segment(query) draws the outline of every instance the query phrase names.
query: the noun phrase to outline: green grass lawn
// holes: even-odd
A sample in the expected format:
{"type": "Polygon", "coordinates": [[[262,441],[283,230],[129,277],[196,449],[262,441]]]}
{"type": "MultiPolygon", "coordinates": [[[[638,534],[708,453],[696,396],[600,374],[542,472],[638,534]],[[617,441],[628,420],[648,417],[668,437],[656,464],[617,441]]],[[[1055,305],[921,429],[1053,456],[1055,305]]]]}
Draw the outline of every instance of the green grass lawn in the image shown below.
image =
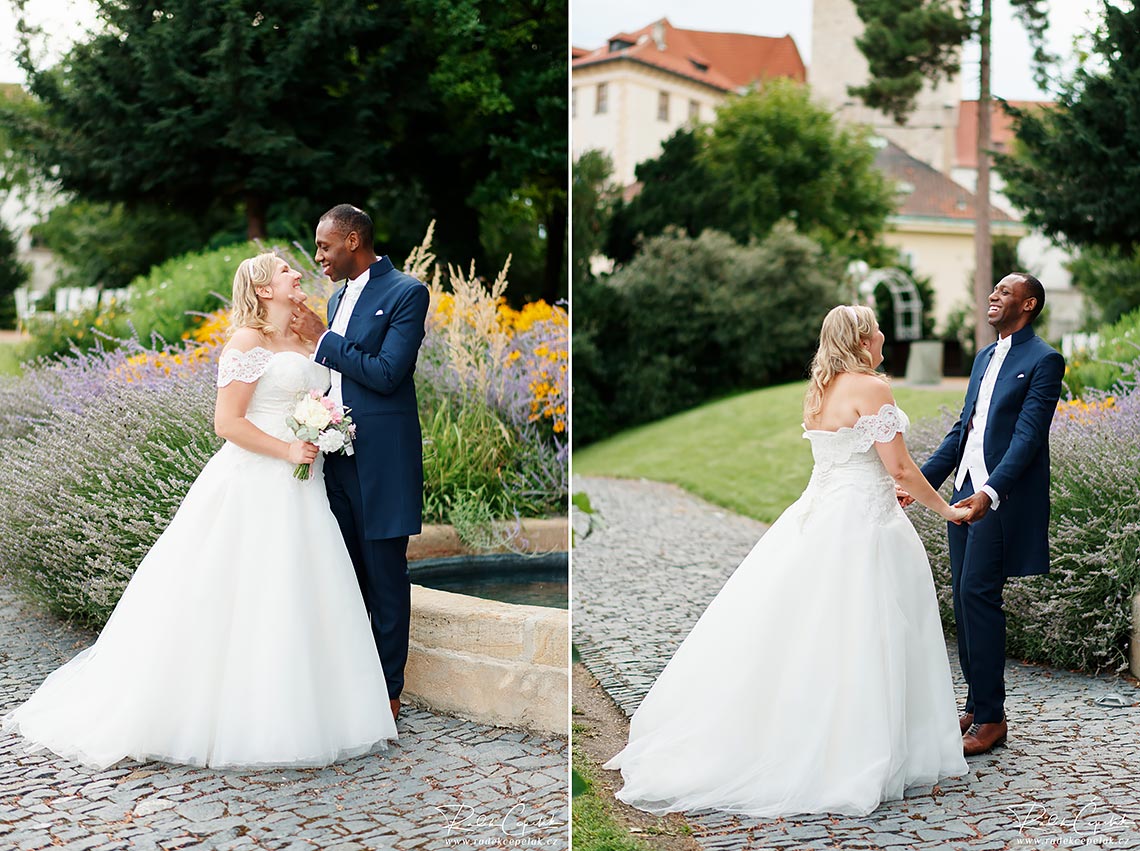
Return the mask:
{"type": "Polygon", "coordinates": [[[577,851],[652,851],[652,847],[632,836],[616,815],[612,797],[598,795],[594,788],[598,783],[599,767],[577,747],[572,753],[573,768],[584,785],[584,789],[573,797],[572,810],[573,848],[577,851]]]}
{"type": "Polygon", "coordinates": [[[21,375],[19,352],[23,344],[20,342],[6,342],[0,342],[0,375],[21,375]]]}
{"type": "MultiPolygon", "coordinates": [[[[574,453],[572,461],[574,474],[649,479],[673,483],[711,502],[766,522],[771,522],[802,493],[811,472],[811,452],[807,441],[802,438],[802,402],[807,383],[802,382],[772,387],[723,399],[620,434],[574,453]]],[[[898,387],[893,390],[898,402],[912,420],[935,416],[943,404],[957,413],[965,391],[898,387]]]]}

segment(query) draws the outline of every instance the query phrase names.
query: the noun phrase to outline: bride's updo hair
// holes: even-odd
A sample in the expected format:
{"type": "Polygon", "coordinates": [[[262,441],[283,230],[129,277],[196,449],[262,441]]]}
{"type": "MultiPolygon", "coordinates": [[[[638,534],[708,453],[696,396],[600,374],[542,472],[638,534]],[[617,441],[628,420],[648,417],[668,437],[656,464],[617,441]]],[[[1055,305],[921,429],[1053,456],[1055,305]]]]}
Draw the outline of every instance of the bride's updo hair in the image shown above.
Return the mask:
{"type": "Polygon", "coordinates": [[[819,346],[812,360],[809,385],[804,402],[805,421],[814,420],[821,410],[823,394],[828,385],[838,375],[846,372],[867,374],[882,378],[875,370],[870,351],[861,344],[871,339],[876,327],[876,318],[873,310],[866,306],[841,305],[834,308],[824,318],[821,328],[819,346]]]}
{"type": "Polygon", "coordinates": [[[281,260],[275,253],[267,252],[242,261],[238,268],[233,281],[230,327],[231,334],[239,328],[251,327],[268,336],[277,332],[276,328],[269,323],[266,306],[256,292],[258,287],[269,285],[281,260]]]}

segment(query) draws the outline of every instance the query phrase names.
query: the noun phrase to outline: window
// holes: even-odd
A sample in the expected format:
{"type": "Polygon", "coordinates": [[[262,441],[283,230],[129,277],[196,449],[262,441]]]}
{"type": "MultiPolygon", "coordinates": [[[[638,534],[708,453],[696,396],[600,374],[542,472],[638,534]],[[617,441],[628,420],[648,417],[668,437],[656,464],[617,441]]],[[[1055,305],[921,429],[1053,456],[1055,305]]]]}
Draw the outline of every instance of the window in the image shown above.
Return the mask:
{"type": "Polygon", "coordinates": [[[669,119],[669,96],[668,92],[659,92],[658,102],[657,117],[658,120],[667,122],[669,119]]]}
{"type": "Polygon", "coordinates": [[[571,114],[572,118],[577,117],[577,87],[572,87],[571,96],[571,114]]]}
{"type": "Polygon", "coordinates": [[[608,90],[607,83],[598,83],[596,91],[596,97],[595,114],[605,114],[608,110],[608,90]]]}
{"type": "Polygon", "coordinates": [[[699,102],[690,99],[688,109],[688,118],[690,122],[695,123],[699,121],[700,106],[699,102]]]}

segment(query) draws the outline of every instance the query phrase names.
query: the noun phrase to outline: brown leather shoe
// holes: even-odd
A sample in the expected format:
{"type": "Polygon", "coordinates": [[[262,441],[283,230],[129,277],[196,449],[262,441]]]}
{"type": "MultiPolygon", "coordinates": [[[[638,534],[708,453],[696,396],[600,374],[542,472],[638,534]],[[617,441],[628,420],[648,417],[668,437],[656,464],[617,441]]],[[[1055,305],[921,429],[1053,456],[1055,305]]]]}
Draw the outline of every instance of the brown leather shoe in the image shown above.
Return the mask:
{"type": "Polygon", "coordinates": [[[967,713],[960,716],[959,722],[960,724],[960,733],[964,736],[972,725],[974,716],[973,713],[967,713]]]}
{"type": "Polygon", "coordinates": [[[1000,722],[977,724],[972,725],[963,738],[964,756],[971,756],[985,753],[997,746],[1006,742],[1008,729],[1006,720],[1003,718],[1000,722]]]}
{"type": "Polygon", "coordinates": [[[398,719],[399,712],[401,707],[401,704],[398,698],[390,699],[390,705],[393,717],[394,720],[398,719]]]}

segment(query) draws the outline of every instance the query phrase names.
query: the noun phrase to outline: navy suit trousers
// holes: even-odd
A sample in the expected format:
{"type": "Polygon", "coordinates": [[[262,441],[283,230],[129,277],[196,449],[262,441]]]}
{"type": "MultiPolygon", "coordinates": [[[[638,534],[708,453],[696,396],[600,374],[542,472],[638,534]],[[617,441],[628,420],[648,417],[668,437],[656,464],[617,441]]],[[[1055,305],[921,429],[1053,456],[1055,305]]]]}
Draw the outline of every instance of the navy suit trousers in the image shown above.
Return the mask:
{"type": "MultiPolygon", "coordinates": [[[[997,723],[1004,717],[1004,675],[1006,624],[1002,601],[1004,583],[1002,528],[995,510],[990,510],[981,520],[971,524],[947,524],[954,608],[960,664],[968,689],[965,711],[974,713],[974,723],[997,723]]],[[[968,476],[962,488],[953,494],[952,504],[973,494],[973,486],[968,476]]]]}
{"type": "Polygon", "coordinates": [[[410,578],[407,563],[408,536],[366,540],[360,481],[355,456],[325,455],[325,481],[330,506],[339,525],[353,563],[385,677],[390,698],[398,698],[404,686],[404,674],[408,653],[411,601],[410,578]]]}

